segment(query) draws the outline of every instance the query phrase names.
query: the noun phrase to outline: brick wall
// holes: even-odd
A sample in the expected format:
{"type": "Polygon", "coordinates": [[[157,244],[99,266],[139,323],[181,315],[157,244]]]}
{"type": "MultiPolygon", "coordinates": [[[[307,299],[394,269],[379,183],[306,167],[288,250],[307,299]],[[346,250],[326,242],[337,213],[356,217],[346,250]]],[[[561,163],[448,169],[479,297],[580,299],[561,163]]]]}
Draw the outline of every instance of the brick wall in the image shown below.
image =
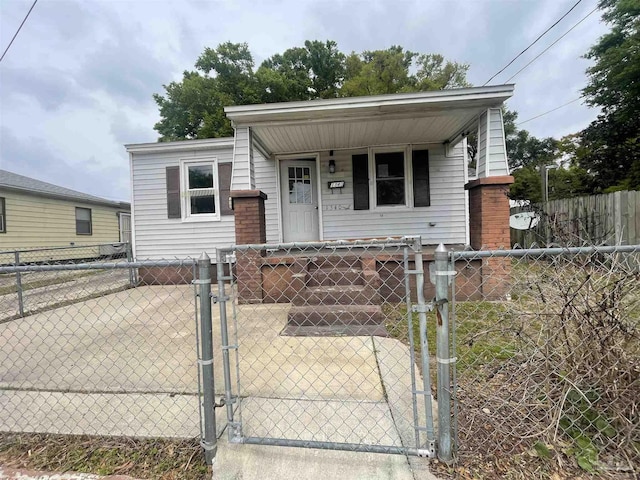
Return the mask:
{"type": "MultiPolygon", "coordinates": [[[[469,213],[470,241],[471,247],[477,250],[510,249],[510,231],[509,220],[510,212],[508,194],[509,186],[514,180],[512,176],[498,176],[477,179],[468,183],[465,187],[469,192],[469,213]]],[[[505,258],[482,259],[481,276],[482,294],[485,299],[497,299],[503,297],[508,288],[508,281],[510,273],[510,260],[505,258]]]]}
{"type": "MultiPolygon", "coordinates": [[[[266,231],[265,208],[264,202],[267,198],[266,194],[258,190],[243,190],[241,191],[231,191],[230,196],[233,202],[236,240],[236,245],[257,244],[266,244],[266,231]]],[[[236,276],[238,292],[238,302],[243,303],[261,303],[263,299],[262,280],[261,268],[263,252],[254,249],[246,251],[240,250],[236,253],[236,276]]]]}

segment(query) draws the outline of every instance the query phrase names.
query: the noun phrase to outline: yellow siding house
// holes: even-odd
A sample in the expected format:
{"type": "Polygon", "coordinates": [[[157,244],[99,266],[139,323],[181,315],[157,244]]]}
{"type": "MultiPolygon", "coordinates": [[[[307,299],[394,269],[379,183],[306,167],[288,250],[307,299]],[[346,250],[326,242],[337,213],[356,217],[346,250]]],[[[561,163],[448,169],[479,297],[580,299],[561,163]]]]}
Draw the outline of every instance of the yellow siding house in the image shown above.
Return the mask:
{"type": "Polygon", "coordinates": [[[130,203],[112,201],[65,188],[6,171],[0,169],[0,251],[103,244],[130,241],[130,203]]]}

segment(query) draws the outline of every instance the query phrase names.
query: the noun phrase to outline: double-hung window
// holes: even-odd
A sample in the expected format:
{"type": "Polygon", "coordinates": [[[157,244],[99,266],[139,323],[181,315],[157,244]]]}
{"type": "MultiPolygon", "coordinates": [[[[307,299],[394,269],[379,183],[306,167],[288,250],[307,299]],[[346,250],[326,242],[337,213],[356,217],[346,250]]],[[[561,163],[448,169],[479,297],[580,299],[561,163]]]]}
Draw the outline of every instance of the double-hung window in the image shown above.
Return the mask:
{"type": "Polygon", "coordinates": [[[430,207],[429,153],[426,149],[398,147],[400,148],[371,149],[368,154],[357,154],[352,156],[354,210],[367,210],[372,209],[403,206],[408,207],[430,207]]]}
{"type": "Polygon", "coordinates": [[[0,233],[6,233],[6,212],[5,199],[4,197],[0,197],[0,233]]]}
{"type": "Polygon", "coordinates": [[[186,161],[182,162],[183,200],[183,218],[193,220],[206,220],[219,219],[220,213],[217,167],[217,160],[207,160],[205,161],[186,161]]]}
{"type": "Polygon", "coordinates": [[[92,218],[91,209],[87,208],[76,207],[75,211],[76,223],[76,235],[92,235],[92,218]]]}

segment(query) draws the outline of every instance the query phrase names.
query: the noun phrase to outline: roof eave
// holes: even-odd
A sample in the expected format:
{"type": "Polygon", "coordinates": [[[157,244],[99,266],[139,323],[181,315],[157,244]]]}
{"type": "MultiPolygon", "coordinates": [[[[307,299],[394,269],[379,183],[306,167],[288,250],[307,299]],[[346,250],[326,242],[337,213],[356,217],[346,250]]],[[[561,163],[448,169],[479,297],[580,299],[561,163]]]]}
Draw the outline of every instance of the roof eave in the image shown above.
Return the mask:
{"type": "Polygon", "coordinates": [[[298,102],[293,102],[253,105],[229,106],[224,109],[227,116],[235,125],[253,124],[278,120],[291,120],[300,119],[301,114],[308,120],[314,117],[324,116],[330,118],[332,114],[339,115],[348,115],[366,111],[374,112],[378,115],[382,114],[381,110],[393,110],[395,106],[400,109],[421,106],[428,108],[453,106],[463,102],[486,102],[494,106],[500,105],[514,94],[514,84],[503,85],[400,94],[356,97],[298,102]]]}
{"type": "Polygon", "coordinates": [[[228,147],[233,146],[233,137],[224,137],[222,138],[200,139],[186,140],[167,142],[159,142],[135,144],[125,144],[124,147],[128,153],[144,153],[171,152],[202,150],[228,147]]]}
{"type": "Polygon", "coordinates": [[[130,203],[126,202],[110,201],[109,200],[91,199],[73,196],[39,191],[30,189],[7,185],[0,185],[0,190],[6,190],[27,195],[54,199],[86,204],[96,205],[118,209],[126,210],[130,210],[130,203]]]}

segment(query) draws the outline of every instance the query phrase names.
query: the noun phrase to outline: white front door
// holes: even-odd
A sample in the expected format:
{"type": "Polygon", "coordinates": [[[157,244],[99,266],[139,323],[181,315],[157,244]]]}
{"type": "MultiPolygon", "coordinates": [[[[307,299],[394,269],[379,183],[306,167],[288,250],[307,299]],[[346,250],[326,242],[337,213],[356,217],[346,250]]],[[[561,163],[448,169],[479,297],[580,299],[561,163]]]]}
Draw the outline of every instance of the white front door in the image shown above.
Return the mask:
{"type": "Polygon", "coordinates": [[[312,159],[286,160],[280,161],[280,177],[283,232],[283,238],[284,242],[308,241],[319,241],[319,226],[318,203],[316,176],[316,167],[315,158],[312,159]]]}

